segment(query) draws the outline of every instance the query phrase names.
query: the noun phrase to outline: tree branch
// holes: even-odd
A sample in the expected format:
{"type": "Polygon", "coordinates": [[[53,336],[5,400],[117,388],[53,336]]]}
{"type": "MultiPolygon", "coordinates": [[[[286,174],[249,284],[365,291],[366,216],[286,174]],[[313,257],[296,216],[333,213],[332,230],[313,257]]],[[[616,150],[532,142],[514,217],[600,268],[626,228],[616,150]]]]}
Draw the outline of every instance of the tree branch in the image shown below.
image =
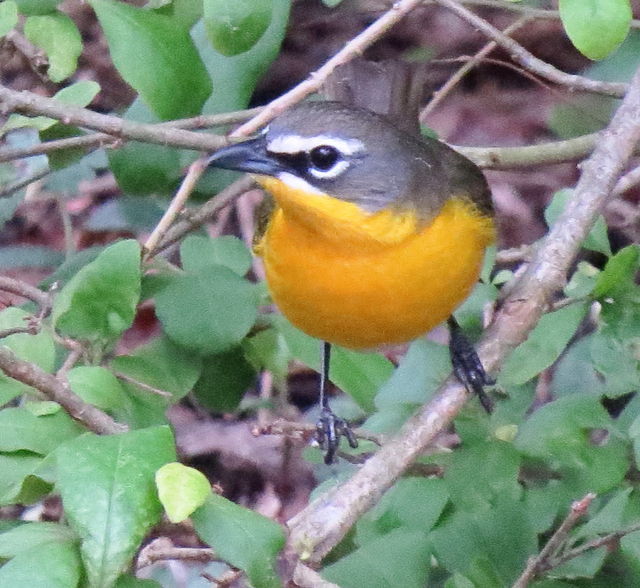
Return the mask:
{"type": "Polygon", "coordinates": [[[556,68],[550,64],[536,57],[518,43],[503,33],[485,20],[470,11],[455,0],[434,0],[435,3],[446,8],[452,12],[494,41],[509,53],[514,60],[528,70],[550,81],[568,88],[573,91],[580,90],[620,98],[627,92],[628,85],[623,83],[605,82],[594,80],[580,76],[566,73],[556,68]]]}
{"type": "MultiPolygon", "coordinates": [[[[585,162],[573,198],[536,251],[527,269],[518,279],[478,346],[478,353],[486,369],[494,374],[510,352],[526,338],[547,308],[554,295],[566,283],[566,275],[580,246],[612,191],[618,178],[625,167],[640,136],[640,70],[634,76],[627,94],[608,127],[602,134],[591,157],[585,162]]],[[[348,480],[318,498],[288,522],[290,530],[288,548],[304,560],[319,562],[343,537],[360,516],[378,502],[381,496],[402,474],[459,412],[467,398],[466,390],[451,376],[433,398],[408,420],[398,433],[348,480]]]]}
{"type": "Polygon", "coordinates": [[[554,555],[566,540],[570,531],[572,530],[580,518],[585,515],[591,503],[597,496],[593,493],[589,493],[580,500],[572,503],[570,511],[559,527],[553,534],[538,555],[530,558],[525,569],[521,575],[512,586],[512,588],[526,588],[531,581],[533,581],[540,570],[554,555]]]}
{"type": "Polygon", "coordinates": [[[31,386],[44,394],[47,398],[56,402],[62,406],[70,416],[92,431],[99,434],[112,434],[121,433],[128,430],[128,426],[116,422],[110,416],[94,406],[86,403],[70,389],[68,385],[52,375],[45,372],[34,364],[18,358],[8,347],[0,345],[0,369],[9,377],[31,386]]]}

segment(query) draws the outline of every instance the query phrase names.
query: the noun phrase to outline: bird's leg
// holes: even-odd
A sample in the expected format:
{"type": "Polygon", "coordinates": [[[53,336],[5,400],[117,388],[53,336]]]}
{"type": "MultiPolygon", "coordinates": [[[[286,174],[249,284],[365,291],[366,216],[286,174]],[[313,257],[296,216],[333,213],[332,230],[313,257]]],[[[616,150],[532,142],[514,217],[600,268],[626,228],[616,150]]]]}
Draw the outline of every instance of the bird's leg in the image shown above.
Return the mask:
{"type": "Polygon", "coordinates": [[[496,382],[488,376],[473,346],[454,317],[452,315],[447,322],[450,329],[450,337],[449,350],[454,373],[459,381],[465,386],[470,393],[476,393],[484,409],[489,413],[493,411],[493,400],[485,393],[484,386],[492,386],[496,382]]]}
{"type": "Polygon", "coordinates": [[[333,463],[342,436],[346,437],[350,446],[356,449],[358,445],[357,440],[346,421],[336,416],[330,408],[328,404],[327,387],[329,379],[329,372],[331,344],[323,341],[321,355],[320,384],[320,392],[319,396],[320,408],[320,417],[316,425],[316,438],[321,448],[325,453],[324,461],[327,465],[333,463]]]}

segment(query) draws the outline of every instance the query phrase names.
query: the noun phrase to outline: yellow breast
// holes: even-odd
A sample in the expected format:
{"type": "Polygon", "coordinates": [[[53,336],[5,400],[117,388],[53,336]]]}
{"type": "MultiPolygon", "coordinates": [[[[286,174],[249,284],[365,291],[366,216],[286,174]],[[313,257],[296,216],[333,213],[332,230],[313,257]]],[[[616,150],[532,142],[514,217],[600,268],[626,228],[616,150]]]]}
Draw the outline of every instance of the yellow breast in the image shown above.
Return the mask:
{"type": "Polygon", "coordinates": [[[387,210],[369,214],[353,204],[325,196],[292,190],[276,179],[259,176],[258,180],[275,198],[278,206],[257,249],[264,259],[268,285],[274,300],[285,316],[300,329],[313,336],[343,346],[358,349],[374,348],[386,344],[410,341],[427,332],[447,318],[469,294],[478,278],[485,248],[495,239],[492,219],[482,215],[466,200],[450,199],[434,219],[423,227],[411,213],[398,214],[387,210]]]}

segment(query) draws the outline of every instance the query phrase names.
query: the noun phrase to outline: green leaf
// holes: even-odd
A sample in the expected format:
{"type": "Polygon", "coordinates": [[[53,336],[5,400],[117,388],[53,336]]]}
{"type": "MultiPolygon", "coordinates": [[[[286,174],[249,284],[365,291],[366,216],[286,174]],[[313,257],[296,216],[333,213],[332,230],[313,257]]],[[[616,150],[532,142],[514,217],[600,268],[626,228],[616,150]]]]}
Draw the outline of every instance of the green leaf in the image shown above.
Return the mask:
{"type": "Polygon", "coordinates": [[[188,272],[197,273],[212,265],[221,265],[227,267],[243,277],[251,267],[251,253],[243,241],[233,236],[221,236],[214,239],[196,235],[189,235],[182,243],[180,249],[180,256],[183,269],[188,272]]]}
{"type": "Polygon", "coordinates": [[[488,588],[510,586],[524,569],[528,557],[538,552],[538,541],[522,502],[516,500],[510,495],[498,495],[490,508],[467,510],[456,510],[441,524],[436,527],[430,534],[435,556],[439,563],[452,573],[457,572],[463,574],[471,580],[475,586],[488,588]]]}
{"type": "Polygon", "coordinates": [[[25,15],[33,15],[46,14],[52,12],[57,8],[55,7],[63,1],[61,0],[16,0],[20,12],[25,15]]]}
{"type": "Polygon", "coordinates": [[[279,53],[281,43],[285,33],[290,9],[290,0],[273,0],[273,14],[269,28],[256,44],[246,52],[230,57],[225,56],[211,49],[203,20],[197,23],[191,32],[194,40],[204,61],[210,76],[214,83],[214,90],[202,112],[209,113],[223,112],[246,107],[255,89],[256,84],[279,53]]]}
{"type": "Polygon", "coordinates": [[[12,0],[7,0],[0,4],[0,37],[5,35],[16,26],[18,19],[18,12],[16,3],[12,0]]]}
{"type": "Polygon", "coordinates": [[[0,505],[5,505],[18,503],[29,504],[39,499],[51,490],[51,485],[34,474],[43,462],[42,456],[24,451],[20,451],[9,454],[0,454],[0,498],[0,505]]]}
{"type": "Polygon", "coordinates": [[[559,7],[561,19],[566,32],[575,47],[588,58],[595,60],[602,59],[611,53],[624,41],[629,31],[632,14],[629,0],[559,0],[559,7]]]}
{"type": "Polygon", "coordinates": [[[507,359],[499,376],[499,382],[505,387],[522,384],[533,378],[543,370],[552,365],[571,339],[583,318],[588,308],[586,303],[575,303],[544,315],[526,341],[517,347],[507,359]]]}
{"type": "Polygon", "coordinates": [[[118,413],[118,419],[126,421],[133,429],[166,423],[166,408],[170,402],[176,402],[190,391],[198,379],[201,369],[201,359],[170,341],[167,337],[161,336],[138,348],[129,355],[115,357],[111,362],[110,368],[117,374],[121,373],[130,378],[130,382],[122,380],[121,384],[127,392],[129,405],[124,413],[118,413]],[[161,396],[148,389],[144,385],[168,393],[170,397],[161,396]],[[135,382],[143,385],[139,387],[135,382]]]}
{"type": "Polygon", "coordinates": [[[357,526],[356,543],[361,546],[368,542],[397,528],[427,532],[434,526],[442,514],[449,501],[449,494],[444,481],[440,479],[410,478],[402,478],[386,493],[375,507],[358,521],[357,526]]]}
{"type": "Polygon", "coordinates": [[[203,0],[204,21],[209,38],[215,50],[226,56],[231,56],[246,52],[261,38],[269,26],[272,15],[272,0],[236,0],[232,3],[225,0],[203,0]]]}
{"type": "Polygon", "coordinates": [[[94,9],[107,39],[112,59],[120,74],[140,95],[143,101],[163,120],[193,116],[198,114],[212,90],[211,81],[187,31],[178,25],[168,16],[110,0],[91,0],[90,4],[94,9]]]}
{"type": "Polygon", "coordinates": [[[597,397],[572,394],[544,405],[531,415],[520,427],[514,444],[519,451],[525,455],[544,460],[550,469],[560,471],[562,483],[570,499],[589,491],[600,493],[608,491],[620,482],[628,468],[627,445],[618,437],[611,435],[602,444],[593,444],[589,435],[591,430],[596,429],[608,430],[613,427],[611,418],[601,405],[597,397]]]}
{"type": "Polygon", "coordinates": [[[140,246],[135,240],[124,240],[108,247],[92,262],[82,268],[68,283],[55,298],[53,310],[53,320],[57,329],[72,337],[93,341],[109,341],[116,338],[132,324],[140,294],[140,246]]]}
{"type": "Polygon", "coordinates": [[[135,380],[170,393],[175,401],[179,400],[189,392],[199,377],[201,366],[201,359],[176,345],[165,337],[158,337],[147,344],[136,349],[129,355],[115,357],[111,363],[111,368],[116,372],[121,372],[135,380]]]}
{"type": "Polygon", "coordinates": [[[232,565],[245,571],[252,585],[256,588],[279,588],[281,584],[274,568],[276,557],[284,545],[284,534],[280,525],[257,513],[234,503],[213,493],[204,504],[194,512],[191,518],[198,536],[213,548],[220,557],[232,565]]]}
{"type": "Polygon", "coordinates": [[[198,402],[206,409],[213,412],[232,412],[236,410],[248,388],[253,384],[256,378],[256,372],[246,359],[242,350],[238,347],[217,355],[203,357],[203,368],[200,378],[196,384],[193,391],[198,402]]]}
{"type": "Polygon", "coordinates": [[[407,352],[392,375],[380,388],[375,398],[375,405],[379,410],[400,404],[409,404],[415,406],[423,404],[452,371],[447,347],[426,339],[419,339],[411,344],[407,352]]]}
{"type": "Polygon", "coordinates": [[[0,569],[0,585],[16,587],[25,586],[53,588],[75,588],[79,583],[82,571],[77,548],[73,543],[68,541],[59,543],[50,543],[38,546],[17,555],[0,569]]]}
{"type": "Polygon", "coordinates": [[[70,370],[67,375],[68,382],[72,390],[86,402],[108,411],[120,408],[125,404],[125,394],[123,388],[118,380],[111,371],[99,366],[79,366],[70,370]]]}
{"type": "Polygon", "coordinates": [[[523,492],[518,479],[520,471],[521,459],[512,444],[499,441],[485,441],[454,452],[444,477],[452,502],[460,509],[465,509],[470,511],[490,508],[498,496],[508,497],[514,500],[518,500],[523,492]],[[482,463],[482,468],[478,468],[478,463],[482,463]],[[468,482],[473,479],[473,483],[468,482]]]}
{"type": "Polygon", "coordinates": [[[51,80],[57,83],[62,81],[75,72],[77,65],[77,60],[82,50],[82,40],[77,27],[71,18],[61,12],[57,12],[40,16],[31,16],[27,18],[24,27],[25,36],[35,45],[44,50],[49,60],[48,75],[51,80]]]}
{"type": "MultiPolygon", "coordinates": [[[[110,166],[115,175],[121,189],[128,194],[144,195],[149,194],[168,194],[173,191],[184,172],[176,149],[165,145],[156,145],[134,141],[129,141],[122,148],[110,150],[108,154],[110,166]]],[[[125,112],[124,118],[146,123],[157,123],[160,119],[152,113],[142,100],[138,97],[125,112]]]]}
{"type": "Polygon", "coordinates": [[[168,462],[175,461],[173,437],[168,427],[158,427],[111,436],[85,435],[62,446],[57,450],[58,485],[67,519],[81,540],[81,552],[87,575],[88,584],[95,588],[111,586],[127,567],[147,532],[160,519],[162,508],[157,498],[154,478],[156,470],[168,462]]]}
{"type": "MultiPolygon", "coordinates": [[[[44,329],[34,335],[19,333],[3,338],[0,343],[10,349],[20,358],[36,365],[48,373],[54,369],[55,355],[55,348],[52,335],[44,329]]],[[[9,401],[19,395],[33,390],[32,388],[5,375],[0,372],[0,405],[4,405],[9,401]]],[[[32,318],[30,314],[17,307],[10,307],[0,311],[0,330],[26,326],[32,318]]]]}
{"type": "MultiPolygon", "coordinates": [[[[393,373],[393,363],[378,353],[365,353],[348,350],[334,345],[332,351],[330,369],[330,378],[341,390],[350,395],[357,404],[366,412],[372,412],[374,408],[374,397],[381,386],[393,373]]],[[[319,370],[321,342],[307,335],[292,325],[283,316],[278,316],[273,321],[283,335],[292,355],[313,369],[319,370]]]]}
{"type": "MultiPolygon", "coordinates": [[[[593,227],[582,244],[584,248],[602,253],[608,257],[612,254],[608,236],[606,223],[603,217],[599,215],[593,227]]],[[[545,210],[545,219],[549,227],[551,227],[566,207],[573,195],[574,191],[570,189],[563,189],[555,193],[551,202],[545,210]]]]}
{"type": "Polygon", "coordinates": [[[417,530],[409,530],[401,528],[393,531],[373,541],[369,542],[332,565],[327,566],[322,572],[322,576],[344,588],[387,588],[391,586],[401,586],[405,588],[417,588],[428,585],[428,576],[430,565],[430,543],[425,532],[417,530]]]}
{"type": "Polygon", "coordinates": [[[37,416],[25,408],[20,407],[0,409],[0,452],[13,452],[21,450],[25,450],[45,456],[63,442],[73,438],[82,433],[83,429],[63,411],[58,411],[52,414],[37,416]]]}
{"type": "Polygon", "coordinates": [[[49,543],[73,542],[77,540],[76,536],[70,528],[59,523],[45,522],[32,522],[21,524],[15,528],[0,534],[0,558],[11,558],[21,553],[36,547],[49,543]]]}
{"type": "Polygon", "coordinates": [[[599,275],[594,289],[591,295],[596,299],[601,299],[605,297],[616,297],[630,288],[635,288],[635,275],[640,265],[640,246],[634,244],[626,247],[617,252],[614,256],[609,259],[603,270],[599,275]]]}
{"type": "Polygon", "coordinates": [[[175,277],[171,283],[156,295],[156,312],[168,336],[182,346],[204,355],[211,355],[226,351],[238,345],[247,334],[255,322],[258,302],[255,286],[225,266],[209,265],[197,274],[186,274],[175,277]]]}
{"type": "Polygon", "coordinates": [[[177,524],[187,518],[198,508],[204,504],[207,498],[211,493],[211,485],[205,476],[199,471],[176,462],[163,465],[156,473],[155,477],[159,498],[170,521],[177,524]]]}

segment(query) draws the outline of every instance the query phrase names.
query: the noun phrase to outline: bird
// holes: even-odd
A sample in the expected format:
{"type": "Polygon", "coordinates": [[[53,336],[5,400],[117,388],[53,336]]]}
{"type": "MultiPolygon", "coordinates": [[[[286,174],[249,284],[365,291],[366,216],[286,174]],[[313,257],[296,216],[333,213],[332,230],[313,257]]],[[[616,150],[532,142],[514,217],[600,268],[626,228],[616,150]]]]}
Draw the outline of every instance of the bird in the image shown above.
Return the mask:
{"type": "Polygon", "coordinates": [[[486,248],[495,241],[496,231],[491,193],[484,175],[474,163],[444,143],[432,138],[415,136],[400,129],[381,114],[335,101],[310,100],[297,104],[273,119],[258,136],[225,146],[208,157],[206,165],[250,173],[272,199],[267,221],[255,240],[255,253],[263,258],[268,289],[277,307],[297,328],[323,341],[320,376],[320,419],[317,425],[317,438],[325,453],[325,463],[333,463],[342,436],[355,448],[358,441],[346,422],[331,412],[326,393],[332,344],[358,350],[369,350],[412,341],[447,320],[451,333],[449,346],[454,373],[470,392],[475,392],[488,412],[493,405],[483,387],[493,383],[452,313],[469,295],[478,280],[486,248]]]}

